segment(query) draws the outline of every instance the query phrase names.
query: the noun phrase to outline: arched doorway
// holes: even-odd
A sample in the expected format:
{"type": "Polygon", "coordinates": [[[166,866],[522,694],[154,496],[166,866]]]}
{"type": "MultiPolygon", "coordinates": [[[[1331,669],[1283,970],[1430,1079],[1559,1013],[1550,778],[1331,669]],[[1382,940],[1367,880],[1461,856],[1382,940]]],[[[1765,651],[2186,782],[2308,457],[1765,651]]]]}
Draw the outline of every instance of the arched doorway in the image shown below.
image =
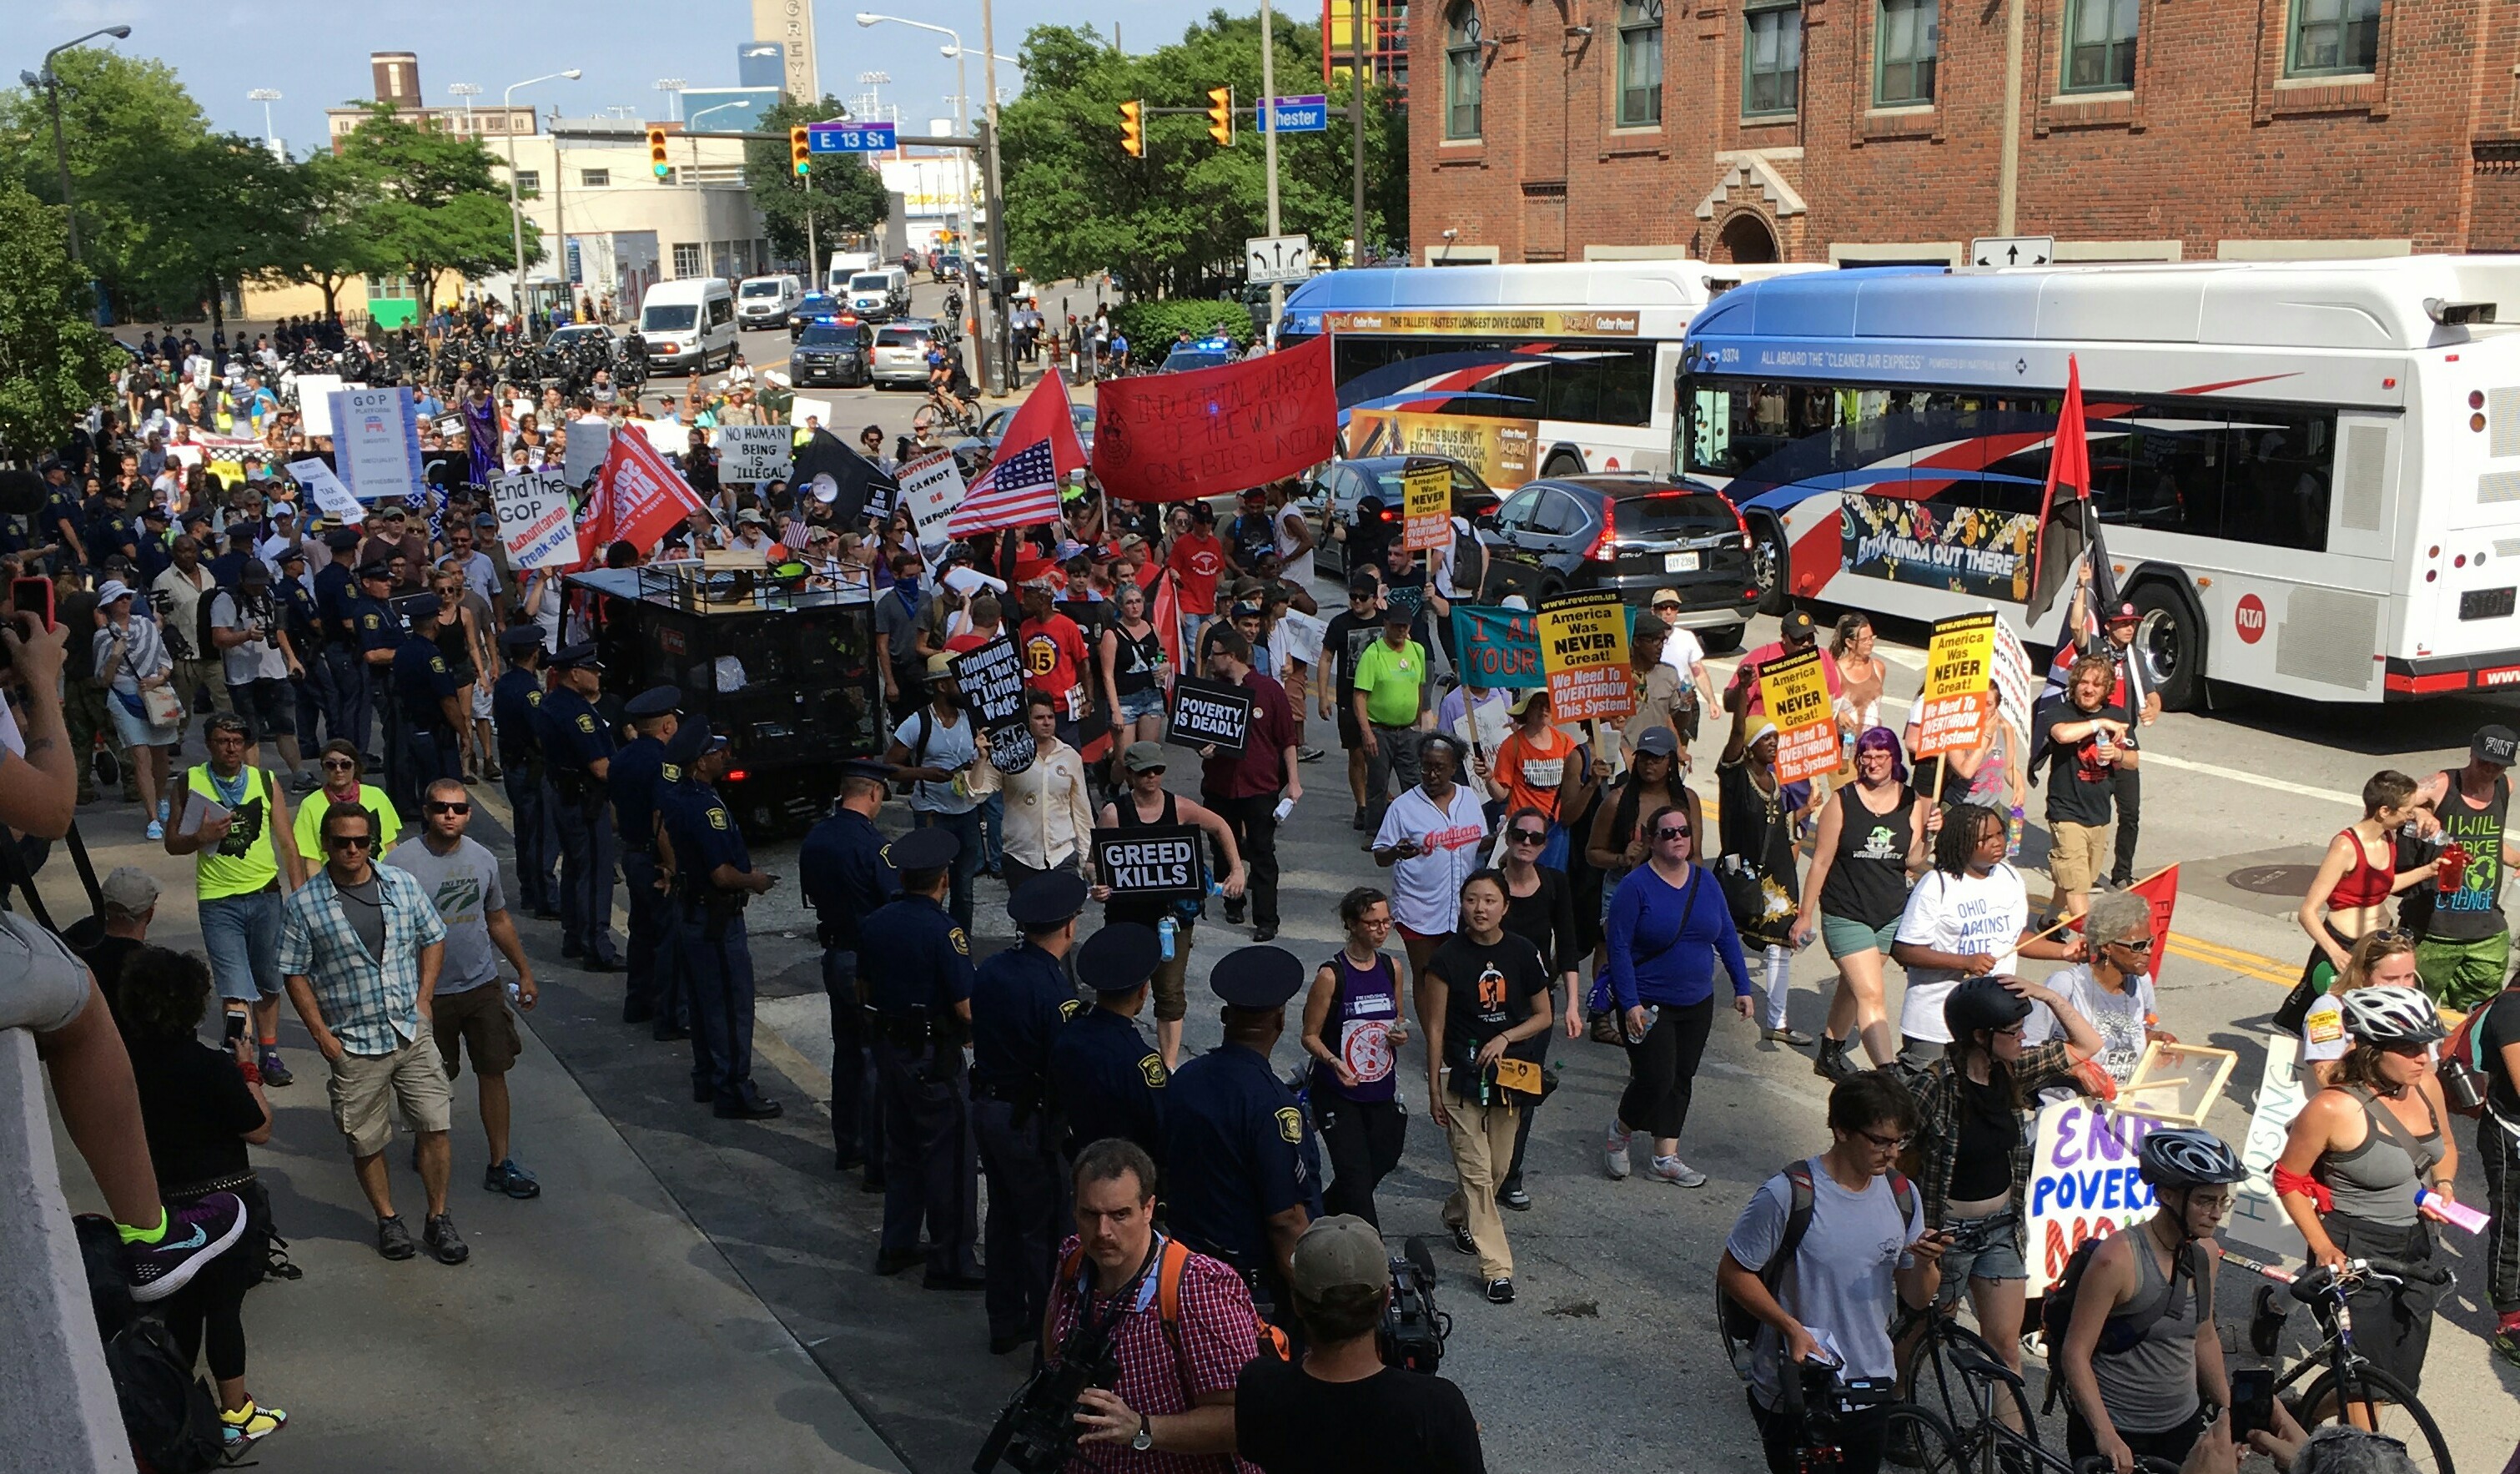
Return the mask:
{"type": "Polygon", "coordinates": [[[1727,222],[1720,235],[1717,259],[1735,264],[1758,264],[1773,263],[1778,261],[1778,248],[1774,233],[1761,217],[1753,213],[1741,213],[1727,222]]]}

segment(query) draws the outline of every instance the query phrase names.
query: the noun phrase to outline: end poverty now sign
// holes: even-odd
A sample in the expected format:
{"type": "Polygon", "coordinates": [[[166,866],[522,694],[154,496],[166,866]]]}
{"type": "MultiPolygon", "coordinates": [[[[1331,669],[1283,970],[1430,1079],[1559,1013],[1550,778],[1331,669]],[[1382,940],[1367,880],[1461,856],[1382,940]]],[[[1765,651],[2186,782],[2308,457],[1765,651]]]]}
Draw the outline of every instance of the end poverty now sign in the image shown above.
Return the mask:
{"type": "Polygon", "coordinates": [[[1337,408],[1327,334],[1297,348],[1205,370],[1104,381],[1099,385],[1092,469],[1109,496],[1140,502],[1173,502],[1229,494],[1293,475],[1337,454],[1337,408]]]}

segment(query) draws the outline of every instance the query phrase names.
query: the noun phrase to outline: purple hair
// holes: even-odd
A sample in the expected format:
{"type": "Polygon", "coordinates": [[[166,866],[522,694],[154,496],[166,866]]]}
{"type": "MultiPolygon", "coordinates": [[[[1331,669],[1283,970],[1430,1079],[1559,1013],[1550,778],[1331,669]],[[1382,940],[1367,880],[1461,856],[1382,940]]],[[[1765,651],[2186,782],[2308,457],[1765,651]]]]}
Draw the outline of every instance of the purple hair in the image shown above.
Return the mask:
{"type": "Polygon", "coordinates": [[[1855,750],[1858,755],[1868,751],[1886,751],[1893,755],[1893,775],[1895,781],[1904,784],[1909,779],[1899,736],[1892,730],[1883,726],[1874,726],[1859,734],[1855,743],[1855,750]]]}

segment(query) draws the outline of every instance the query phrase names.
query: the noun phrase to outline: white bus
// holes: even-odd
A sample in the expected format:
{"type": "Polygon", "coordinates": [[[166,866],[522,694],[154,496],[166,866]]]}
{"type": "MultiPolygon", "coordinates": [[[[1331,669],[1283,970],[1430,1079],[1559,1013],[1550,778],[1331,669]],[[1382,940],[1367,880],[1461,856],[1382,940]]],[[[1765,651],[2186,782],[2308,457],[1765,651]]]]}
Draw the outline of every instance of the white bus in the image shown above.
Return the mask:
{"type": "Polygon", "coordinates": [[[1500,491],[1542,476],[1600,471],[1668,472],[1672,468],[1675,382],[1682,339],[1689,321],[1715,294],[1747,278],[1805,268],[1718,266],[1688,260],[1627,260],[1576,263],[1344,270],[1314,277],[1288,293],[1277,339],[1282,348],[1329,334],[1347,456],[1435,453],[1464,463],[1500,491]]]}
{"type": "Polygon", "coordinates": [[[2084,388],[2095,508],[2120,585],[2143,616],[2139,645],[2168,705],[2198,703],[2207,679],[2326,701],[2375,701],[2520,685],[2520,259],[2439,256],[2351,261],[2131,265],[2004,270],[1868,269],[1757,283],[1724,295],[1692,325],[1680,382],[1686,421],[1675,454],[1732,494],[1751,528],[1772,608],[1794,597],[1923,620],[1992,604],[2030,642],[2054,642],[2063,612],[2030,629],[2023,608],[2058,402],[2072,354],[2084,388]]]}

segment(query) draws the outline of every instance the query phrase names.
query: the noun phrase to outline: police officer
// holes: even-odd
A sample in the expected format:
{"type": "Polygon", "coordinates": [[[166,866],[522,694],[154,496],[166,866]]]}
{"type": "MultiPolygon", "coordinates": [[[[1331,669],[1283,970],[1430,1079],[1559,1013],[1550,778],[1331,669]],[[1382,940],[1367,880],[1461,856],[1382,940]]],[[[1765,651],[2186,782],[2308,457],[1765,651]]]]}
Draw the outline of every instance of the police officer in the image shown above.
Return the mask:
{"type": "Polygon", "coordinates": [[[1071,1149],[1107,1138],[1127,1138],[1148,1152],[1161,1167],[1167,1074],[1159,1053],[1148,1044],[1134,1020],[1144,1007],[1151,975],[1160,959],[1160,944],[1154,930],[1137,922],[1107,922],[1077,949],[1077,972],[1097,993],[1096,1007],[1082,1012],[1059,1031],[1051,1053],[1051,1088],[1066,1125],[1071,1149]]]}
{"type": "Polygon", "coordinates": [[[553,871],[559,849],[550,785],[535,724],[536,711],[544,696],[541,633],[538,626],[528,625],[505,629],[499,638],[507,667],[492,686],[492,720],[504,785],[514,822],[514,847],[522,907],[541,920],[559,919],[559,887],[553,871]]]}
{"type": "Polygon", "coordinates": [[[563,933],[562,957],[579,960],[588,971],[608,972],[621,968],[608,929],[613,888],[614,845],[605,788],[614,748],[612,734],[591,705],[601,687],[601,667],[591,641],[562,648],[550,661],[561,680],[536,707],[536,727],[554,795],[555,822],[561,847],[561,909],[563,933]]]}
{"type": "Polygon", "coordinates": [[[892,769],[884,763],[854,760],[839,764],[839,800],[831,815],[812,827],[799,848],[798,865],[806,902],[820,916],[824,983],[830,1007],[834,1050],[832,1116],[836,1172],[863,1168],[870,1191],[882,1189],[881,1099],[869,1049],[866,1011],[859,988],[861,930],[864,919],[899,896],[900,879],[884,857],[884,842],[874,822],[886,796],[892,769]]]}
{"type": "Polygon", "coordinates": [[[421,799],[436,780],[459,776],[458,737],[469,715],[460,702],[460,688],[446,664],[436,639],[444,610],[437,595],[424,594],[411,597],[403,605],[407,630],[391,660],[395,723],[399,759],[387,772],[387,793],[407,821],[418,817],[421,799]]]}
{"type": "Polygon", "coordinates": [[[330,688],[324,725],[331,738],[351,740],[365,755],[368,747],[368,682],[356,627],[355,603],[361,592],[352,567],[359,539],[356,530],[344,527],[327,533],[325,544],[332,560],[315,574],[315,597],[325,635],[323,655],[330,688]]]}
{"type": "Polygon", "coordinates": [[[382,755],[381,766],[386,775],[388,790],[392,791],[399,745],[395,736],[401,724],[394,709],[391,664],[402,643],[402,622],[388,602],[393,588],[389,564],[372,561],[359,566],[356,573],[357,594],[348,603],[349,648],[355,651],[361,686],[353,738],[365,741],[367,715],[375,711],[382,755]]]}
{"type": "Polygon", "coordinates": [[[665,784],[682,780],[679,771],[669,777],[664,748],[677,732],[682,696],[678,687],[658,686],[640,692],[623,709],[634,736],[611,758],[606,781],[628,903],[627,972],[623,1023],[657,1022],[660,1035],[683,1025],[689,1011],[680,983],[676,912],[661,888],[656,840],[658,795],[665,784]]]}
{"type": "Polygon", "coordinates": [[[742,910],[752,897],[770,890],[777,877],[752,869],[745,840],[713,786],[728,769],[728,738],[712,733],[703,717],[680,725],[664,751],[664,763],[681,776],[658,794],[662,861],[671,868],[680,914],[681,966],[691,1022],[695,1103],[711,1103],[720,1118],[763,1120],[780,1116],[781,1103],[763,1097],[751,1078],[755,979],[742,910]]]}
{"type": "Polygon", "coordinates": [[[1061,1027],[1083,1007],[1062,961],[1075,944],[1077,916],[1088,895],[1083,879],[1064,871],[1053,871],[1025,881],[1009,900],[1008,913],[1022,936],[1018,945],[989,957],[977,969],[971,995],[971,1116],[980,1164],[990,1188],[985,1223],[987,1300],[991,1354],[1002,1355],[1037,1336],[1044,1319],[1058,1246],[1066,1228],[1065,1179],[1048,1094],[1049,1051],[1061,1027]]]}
{"type": "MultiPolygon", "coordinates": [[[[289,679],[293,700],[293,715],[302,750],[314,751],[320,746],[319,723],[328,719],[335,703],[330,692],[332,676],[324,655],[328,642],[319,603],[305,578],[307,555],[303,543],[292,542],[282,550],[278,559],[280,574],[274,588],[289,650],[295,666],[289,679]]],[[[310,791],[317,783],[316,774],[310,769],[294,786],[297,791],[310,791]]]]}
{"type": "Polygon", "coordinates": [[[968,1110],[963,1044],[969,1023],[972,971],[968,937],[942,906],[960,841],[947,829],[916,829],[889,845],[887,858],[900,874],[903,896],[864,919],[860,935],[865,993],[884,1111],[885,1199],[876,1271],[888,1275],[924,1261],[926,1288],[958,1290],[984,1288],[974,1258],[977,1224],[977,1177],[969,1146],[968,1110]],[[929,1245],[922,1255],[918,1242],[923,1218],[929,1245]]]}
{"type": "Polygon", "coordinates": [[[1234,1265],[1253,1287],[1255,1304],[1292,1320],[1286,1276],[1294,1244],[1322,1209],[1319,1141],[1295,1096],[1270,1067],[1270,1052],[1283,1032],[1285,1004],[1305,984],[1305,967],[1293,954],[1272,945],[1238,949],[1214,964],[1210,985],[1223,1001],[1224,1043],[1181,1067],[1173,1079],[1165,1124],[1166,1194],[1171,1231],[1192,1248],[1234,1265]]]}

